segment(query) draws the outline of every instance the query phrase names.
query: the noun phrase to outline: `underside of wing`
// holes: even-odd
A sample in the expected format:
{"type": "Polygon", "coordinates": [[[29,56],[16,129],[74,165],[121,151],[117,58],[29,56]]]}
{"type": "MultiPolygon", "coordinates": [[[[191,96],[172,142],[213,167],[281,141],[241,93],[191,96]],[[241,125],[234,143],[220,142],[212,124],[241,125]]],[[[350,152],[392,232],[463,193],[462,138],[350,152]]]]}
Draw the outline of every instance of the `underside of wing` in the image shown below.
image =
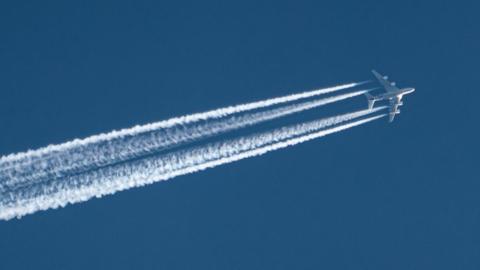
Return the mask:
{"type": "Polygon", "coordinates": [[[396,113],[389,113],[389,122],[393,122],[393,121],[395,117],[396,113]]]}
{"type": "Polygon", "coordinates": [[[398,108],[401,102],[401,96],[397,96],[396,98],[392,99],[390,99],[389,116],[389,120],[391,123],[394,119],[395,115],[400,113],[400,109],[399,111],[398,108]]]}
{"type": "Polygon", "coordinates": [[[388,77],[386,76],[381,75],[381,74],[374,70],[372,70],[372,72],[379,82],[385,89],[387,92],[391,92],[399,90],[399,88],[395,86],[395,83],[388,81],[388,77]]]}

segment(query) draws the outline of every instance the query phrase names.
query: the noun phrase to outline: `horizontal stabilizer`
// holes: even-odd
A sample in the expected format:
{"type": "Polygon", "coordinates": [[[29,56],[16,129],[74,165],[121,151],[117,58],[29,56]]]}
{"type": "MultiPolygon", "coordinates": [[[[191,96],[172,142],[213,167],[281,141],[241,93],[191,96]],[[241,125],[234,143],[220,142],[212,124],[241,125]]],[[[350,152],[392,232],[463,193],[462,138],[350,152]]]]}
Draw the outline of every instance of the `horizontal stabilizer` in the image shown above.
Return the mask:
{"type": "Polygon", "coordinates": [[[372,109],[376,100],[375,100],[374,96],[373,96],[367,92],[366,94],[365,92],[366,99],[367,97],[368,105],[368,109],[372,109]]]}

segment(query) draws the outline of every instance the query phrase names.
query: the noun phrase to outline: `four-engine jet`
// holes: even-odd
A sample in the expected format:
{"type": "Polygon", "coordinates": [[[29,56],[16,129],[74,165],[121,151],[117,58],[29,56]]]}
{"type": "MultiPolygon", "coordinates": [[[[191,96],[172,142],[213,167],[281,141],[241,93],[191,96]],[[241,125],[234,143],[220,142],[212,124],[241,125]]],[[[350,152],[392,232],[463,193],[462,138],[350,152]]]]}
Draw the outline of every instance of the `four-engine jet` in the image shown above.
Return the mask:
{"type": "Polygon", "coordinates": [[[395,82],[389,82],[387,76],[383,76],[374,70],[371,71],[375,76],[379,82],[384,88],[386,92],[385,93],[374,96],[368,93],[365,94],[368,100],[368,105],[369,109],[372,109],[376,101],[384,100],[388,100],[390,102],[389,115],[389,122],[393,122],[395,115],[400,113],[399,106],[403,105],[402,99],[403,95],[409,94],[415,91],[415,89],[410,87],[401,89],[395,86],[395,82]]]}

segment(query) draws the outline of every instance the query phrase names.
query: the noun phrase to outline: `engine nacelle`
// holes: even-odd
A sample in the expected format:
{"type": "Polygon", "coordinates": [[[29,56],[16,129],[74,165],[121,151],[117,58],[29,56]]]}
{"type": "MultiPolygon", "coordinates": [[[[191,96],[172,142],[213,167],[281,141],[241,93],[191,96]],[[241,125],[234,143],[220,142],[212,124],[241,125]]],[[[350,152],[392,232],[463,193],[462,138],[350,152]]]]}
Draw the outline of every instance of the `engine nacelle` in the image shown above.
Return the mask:
{"type": "Polygon", "coordinates": [[[397,110],[395,113],[396,114],[400,114],[401,111],[398,109],[397,110]]]}
{"type": "Polygon", "coordinates": [[[392,82],[391,85],[391,86],[395,86],[396,84],[396,82],[392,82]]]}
{"type": "Polygon", "coordinates": [[[398,105],[398,106],[402,106],[404,103],[403,102],[399,102],[398,105]]]}
{"type": "Polygon", "coordinates": [[[383,79],[387,80],[388,78],[388,76],[383,76],[383,79]]]}

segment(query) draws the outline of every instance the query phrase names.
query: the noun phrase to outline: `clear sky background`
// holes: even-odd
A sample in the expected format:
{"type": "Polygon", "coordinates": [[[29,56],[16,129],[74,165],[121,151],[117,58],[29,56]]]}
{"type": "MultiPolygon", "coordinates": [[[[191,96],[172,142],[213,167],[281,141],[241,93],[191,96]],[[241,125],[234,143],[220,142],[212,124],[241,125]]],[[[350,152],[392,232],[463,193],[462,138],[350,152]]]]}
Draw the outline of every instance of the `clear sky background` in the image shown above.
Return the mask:
{"type": "MultiPolygon", "coordinates": [[[[413,86],[418,90],[405,98],[401,113],[392,125],[386,119],[294,147],[205,171],[56,210],[43,211],[20,219],[0,222],[0,269],[480,269],[480,180],[478,176],[479,29],[478,4],[474,1],[331,1],[173,1],[4,1],[0,6],[0,155],[16,152],[184,114],[346,82],[373,79],[369,70],[375,68],[387,74],[401,86],[413,86]]],[[[366,101],[360,97],[330,109],[336,113],[346,112],[353,106],[366,106],[366,101]]],[[[323,110],[315,110],[308,117],[320,116],[323,110]]]]}

